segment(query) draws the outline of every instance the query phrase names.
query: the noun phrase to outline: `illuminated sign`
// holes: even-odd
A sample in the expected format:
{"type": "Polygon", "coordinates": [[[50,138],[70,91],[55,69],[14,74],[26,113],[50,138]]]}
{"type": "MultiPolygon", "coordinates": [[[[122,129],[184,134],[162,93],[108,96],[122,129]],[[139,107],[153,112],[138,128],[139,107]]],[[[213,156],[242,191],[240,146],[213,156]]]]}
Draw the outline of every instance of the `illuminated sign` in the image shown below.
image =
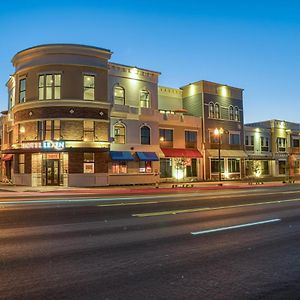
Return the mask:
{"type": "Polygon", "coordinates": [[[54,150],[63,150],[65,147],[65,141],[54,141],[49,140],[45,141],[39,142],[34,142],[22,143],[21,148],[24,149],[35,149],[54,150]]]}

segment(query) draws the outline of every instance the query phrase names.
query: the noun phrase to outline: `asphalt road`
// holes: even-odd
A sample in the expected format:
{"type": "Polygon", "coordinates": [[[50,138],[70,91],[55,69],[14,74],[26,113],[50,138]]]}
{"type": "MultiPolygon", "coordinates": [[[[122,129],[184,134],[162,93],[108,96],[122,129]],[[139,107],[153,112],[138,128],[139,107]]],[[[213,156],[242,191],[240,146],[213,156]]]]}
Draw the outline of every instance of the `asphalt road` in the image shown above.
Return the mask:
{"type": "Polygon", "coordinates": [[[50,199],[1,199],[0,220],[0,299],[300,299],[300,186],[288,186],[280,188],[265,188],[246,190],[225,190],[188,194],[156,195],[112,197],[74,198],[69,197],[50,199]]]}

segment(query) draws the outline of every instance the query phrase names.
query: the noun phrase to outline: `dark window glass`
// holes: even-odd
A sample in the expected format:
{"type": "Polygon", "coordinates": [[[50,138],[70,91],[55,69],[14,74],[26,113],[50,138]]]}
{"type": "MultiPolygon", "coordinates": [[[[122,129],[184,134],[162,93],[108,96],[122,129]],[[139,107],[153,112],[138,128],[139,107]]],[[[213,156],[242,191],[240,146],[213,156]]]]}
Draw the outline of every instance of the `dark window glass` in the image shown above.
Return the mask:
{"type": "Polygon", "coordinates": [[[141,144],[151,145],[150,144],[150,128],[148,126],[144,126],[142,127],[141,128],[141,144]]]}

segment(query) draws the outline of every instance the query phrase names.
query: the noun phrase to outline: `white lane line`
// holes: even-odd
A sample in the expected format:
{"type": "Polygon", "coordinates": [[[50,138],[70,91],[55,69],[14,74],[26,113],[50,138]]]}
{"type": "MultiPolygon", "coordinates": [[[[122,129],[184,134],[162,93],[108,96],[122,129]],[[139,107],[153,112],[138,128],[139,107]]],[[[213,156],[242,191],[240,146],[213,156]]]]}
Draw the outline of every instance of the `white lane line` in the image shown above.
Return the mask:
{"type": "Polygon", "coordinates": [[[281,200],[262,202],[254,203],[250,203],[235,205],[222,206],[218,207],[213,207],[197,208],[180,210],[160,211],[156,212],[144,213],[132,214],[133,217],[149,217],[167,215],[174,215],[184,213],[189,213],[218,210],[226,209],[239,208],[257,206],[263,205],[282,204],[292,202],[296,202],[300,201],[300,198],[299,198],[294,199],[281,200]]]}
{"type": "Polygon", "coordinates": [[[253,226],[265,224],[277,222],[281,221],[281,219],[269,219],[271,220],[260,221],[258,222],[248,223],[236,225],[226,227],[222,227],[213,229],[206,230],[195,232],[191,232],[192,235],[199,235],[211,233],[216,232],[224,231],[228,230],[241,228],[253,226]]]}

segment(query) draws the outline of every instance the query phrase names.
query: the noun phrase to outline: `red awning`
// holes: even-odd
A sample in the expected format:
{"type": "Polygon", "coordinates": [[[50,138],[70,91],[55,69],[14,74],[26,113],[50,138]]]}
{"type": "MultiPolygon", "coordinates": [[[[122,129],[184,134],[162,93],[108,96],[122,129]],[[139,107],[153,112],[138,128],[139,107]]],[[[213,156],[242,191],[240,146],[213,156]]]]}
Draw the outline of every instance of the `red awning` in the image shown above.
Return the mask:
{"type": "Polygon", "coordinates": [[[1,159],[3,160],[1,161],[9,161],[13,159],[13,154],[4,154],[1,159]]]}
{"type": "Polygon", "coordinates": [[[162,150],[166,158],[167,157],[177,157],[194,158],[201,158],[202,156],[200,152],[196,149],[187,149],[169,148],[164,148],[160,149],[162,150]]]}

